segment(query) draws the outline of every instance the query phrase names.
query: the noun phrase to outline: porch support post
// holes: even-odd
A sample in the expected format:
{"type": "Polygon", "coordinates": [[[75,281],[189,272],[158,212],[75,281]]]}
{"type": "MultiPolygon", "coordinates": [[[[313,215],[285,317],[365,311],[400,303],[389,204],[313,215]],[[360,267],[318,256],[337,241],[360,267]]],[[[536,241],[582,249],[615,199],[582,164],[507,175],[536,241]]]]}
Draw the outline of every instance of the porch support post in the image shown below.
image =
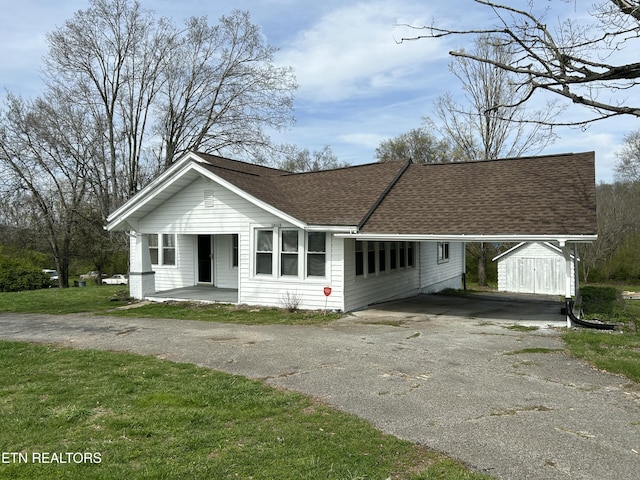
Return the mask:
{"type": "Polygon", "coordinates": [[[574,266],[571,257],[571,250],[569,246],[564,241],[560,241],[560,247],[562,251],[565,258],[565,306],[567,310],[566,314],[567,328],[571,328],[571,320],[569,314],[569,308],[571,308],[571,301],[573,293],[571,288],[572,284],[571,280],[572,276],[572,270],[574,266]]]}
{"type": "Polygon", "coordinates": [[[149,247],[149,235],[135,232],[131,232],[132,251],[129,280],[130,295],[136,299],[142,299],[155,293],[155,273],[152,269],[149,247]]]}

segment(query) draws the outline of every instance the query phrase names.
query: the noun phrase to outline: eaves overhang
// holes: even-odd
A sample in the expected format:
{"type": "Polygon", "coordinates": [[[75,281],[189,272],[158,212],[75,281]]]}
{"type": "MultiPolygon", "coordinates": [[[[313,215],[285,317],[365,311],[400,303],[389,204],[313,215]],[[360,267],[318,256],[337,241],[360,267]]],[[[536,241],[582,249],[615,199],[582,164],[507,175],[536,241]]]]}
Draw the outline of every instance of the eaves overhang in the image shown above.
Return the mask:
{"type": "Polygon", "coordinates": [[[409,241],[432,242],[541,242],[557,242],[561,247],[568,243],[590,243],[597,240],[597,234],[543,234],[545,235],[535,234],[528,235],[520,234],[412,234],[367,233],[350,232],[345,234],[336,234],[337,237],[346,238],[352,238],[360,240],[381,241],[409,241]]]}

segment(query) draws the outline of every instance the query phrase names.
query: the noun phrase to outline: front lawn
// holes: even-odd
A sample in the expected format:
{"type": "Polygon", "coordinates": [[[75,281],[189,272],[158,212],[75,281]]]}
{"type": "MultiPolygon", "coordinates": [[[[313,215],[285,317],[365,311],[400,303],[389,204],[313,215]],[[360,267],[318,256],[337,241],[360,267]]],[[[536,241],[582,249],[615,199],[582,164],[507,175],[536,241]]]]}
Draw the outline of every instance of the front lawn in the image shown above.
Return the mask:
{"type": "Polygon", "coordinates": [[[10,293],[0,292],[0,312],[65,314],[78,313],[87,313],[144,318],[168,318],[180,320],[191,320],[253,324],[296,324],[301,325],[322,324],[339,318],[339,314],[314,311],[289,311],[285,309],[185,302],[152,303],[139,306],[135,304],[129,305],[128,292],[121,286],[91,285],[84,288],[72,288],[62,289],[56,288],[10,293]],[[136,308],[122,309],[123,306],[132,306],[136,308]]]}
{"type": "Polygon", "coordinates": [[[81,351],[11,342],[0,342],[3,374],[0,378],[0,449],[0,478],[29,479],[116,479],[127,478],[180,479],[184,478],[325,479],[489,479],[427,449],[379,432],[364,421],[301,395],[270,388],[258,382],[187,364],[180,364],[143,356],[109,352],[81,351]]]}

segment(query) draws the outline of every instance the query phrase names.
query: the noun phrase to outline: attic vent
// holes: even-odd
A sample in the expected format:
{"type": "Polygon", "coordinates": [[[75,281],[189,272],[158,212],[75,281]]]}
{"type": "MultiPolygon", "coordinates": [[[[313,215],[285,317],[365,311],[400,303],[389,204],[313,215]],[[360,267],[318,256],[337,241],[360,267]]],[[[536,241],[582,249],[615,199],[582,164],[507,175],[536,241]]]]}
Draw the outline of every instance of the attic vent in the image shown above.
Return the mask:
{"type": "Polygon", "coordinates": [[[206,208],[210,208],[214,207],[214,193],[212,189],[205,189],[204,192],[204,207],[206,208]]]}

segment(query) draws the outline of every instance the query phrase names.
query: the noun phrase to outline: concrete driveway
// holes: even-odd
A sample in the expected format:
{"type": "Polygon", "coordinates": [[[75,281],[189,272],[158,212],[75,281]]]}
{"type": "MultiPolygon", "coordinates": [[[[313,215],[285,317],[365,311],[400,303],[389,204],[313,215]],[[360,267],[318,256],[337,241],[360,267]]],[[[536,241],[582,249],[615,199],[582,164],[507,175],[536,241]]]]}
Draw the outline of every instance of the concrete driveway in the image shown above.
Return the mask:
{"type": "Polygon", "coordinates": [[[269,384],[309,394],[370,421],[382,430],[449,454],[478,470],[503,479],[606,479],[637,478],[640,467],[640,391],[624,378],[601,372],[567,355],[555,324],[564,326],[560,302],[523,297],[485,296],[464,297],[433,295],[376,307],[319,327],[279,326],[250,326],[184,321],[133,319],[76,315],[63,316],[0,314],[0,338],[55,343],[73,347],[135,352],[199,365],[263,380],[269,384]],[[537,331],[522,331],[506,328],[517,322],[541,326],[537,331]]]}

